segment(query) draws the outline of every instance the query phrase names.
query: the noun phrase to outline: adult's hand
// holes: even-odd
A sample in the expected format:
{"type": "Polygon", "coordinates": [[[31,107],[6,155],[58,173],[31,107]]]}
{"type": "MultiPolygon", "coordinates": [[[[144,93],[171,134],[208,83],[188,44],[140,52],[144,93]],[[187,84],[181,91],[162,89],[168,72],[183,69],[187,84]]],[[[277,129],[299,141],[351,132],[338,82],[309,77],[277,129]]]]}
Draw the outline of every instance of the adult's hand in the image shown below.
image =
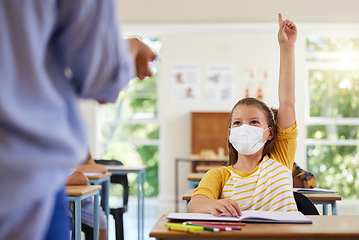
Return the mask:
{"type": "Polygon", "coordinates": [[[153,62],[157,57],[157,55],[145,44],[139,39],[137,38],[131,38],[127,40],[129,41],[130,51],[133,56],[135,61],[136,71],[136,76],[141,80],[147,77],[152,76],[152,73],[149,64],[149,62],[153,62]]]}

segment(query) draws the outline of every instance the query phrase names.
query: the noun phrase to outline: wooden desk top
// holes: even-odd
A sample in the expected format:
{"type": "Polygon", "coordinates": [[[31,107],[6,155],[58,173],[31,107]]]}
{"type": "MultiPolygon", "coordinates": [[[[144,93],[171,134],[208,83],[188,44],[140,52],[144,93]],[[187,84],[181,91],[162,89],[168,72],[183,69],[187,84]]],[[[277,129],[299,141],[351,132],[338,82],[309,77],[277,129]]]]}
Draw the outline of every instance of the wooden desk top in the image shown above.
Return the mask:
{"type": "Polygon", "coordinates": [[[115,172],[139,172],[144,171],[146,170],[146,166],[142,165],[143,166],[132,166],[116,165],[106,165],[108,171],[115,172]]]}
{"type": "Polygon", "coordinates": [[[219,168],[223,166],[224,165],[198,165],[200,166],[196,166],[196,171],[201,172],[206,172],[214,168],[219,168]]]}
{"type": "Polygon", "coordinates": [[[178,159],[176,160],[183,161],[200,162],[221,162],[219,163],[227,162],[229,161],[228,157],[224,157],[223,159],[223,157],[219,158],[220,157],[208,158],[192,157],[180,157],[175,159],[178,159]]]}
{"type": "Polygon", "coordinates": [[[187,180],[196,181],[200,181],[203,177],[205,174],[206,173],[190,173],[187,178],[187,180]]]}
{"type": "Polygon", "coordinates": [[[88,179],[101,179],[107,177],[112,176],[112,173],[110,172],[109,172],[102,174],[103,173],[98,174],[90,173],[84,173],[86,177],[87,175],[88,179]]]}
{"type": "MultiPolygon", "coordinates": [[[[335,193],[305,193],[307,194],[302,194],[304,195],[310,199],[312,201],[341,201],[342,198],[338,195],[335,193]]],[[[191,200],[191,199],[194,189],[189,189],[183,194],[182,199],[183,200],[191,200]]]]}
{"type": "Polygon", "coordinates": [[[302,193],[304,195],[312,201],[340,201],[343,199],[336,193],[305,193],[306,194],[302,193]]]}
{"type": "Polygon", "coordinates": [[[313,224],[281,224],[259,223],[248,223],[238,231],[225,231],[219,232],[203,231],[195,233],[190,233],[167,230],[164,224],[167,222],[166,215],[163,215],[155,225],[151,231],[149,236],[159,239],[239,239],[243,238],[248,239],[289,239],[293,238],[298,239],[338,239],[359,238],[359,229],[358,225],[359,221],[359,215],[342,215],[336,216],[332,215],[320,216],[314,216],[308,215],[307,217],[313,221],[313,224]]]}
{"type": "Polygon", "coordinates": [[[101,186],[99,185],[69,185],[67,186],[66,187],[66,192],[68,196],[82,196],[96,191],[101,190],[101,186]]]}

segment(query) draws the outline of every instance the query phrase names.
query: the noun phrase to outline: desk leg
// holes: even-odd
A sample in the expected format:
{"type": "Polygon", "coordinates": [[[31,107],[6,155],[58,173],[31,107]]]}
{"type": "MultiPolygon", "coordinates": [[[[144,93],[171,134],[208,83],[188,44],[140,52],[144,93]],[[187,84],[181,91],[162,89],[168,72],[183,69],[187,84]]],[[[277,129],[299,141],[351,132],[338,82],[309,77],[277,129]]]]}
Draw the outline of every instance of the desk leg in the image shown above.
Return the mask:
{"type": "Polygon", "coordinates": [[[323,203],[323,215],[328,215],[328,204],[327,203],[323,203]]]}
{"type": "Polygon", "coordinates": [[[336,201],[334,201],[331,203],[332,211],[332,215],[338,215],[338,212],[337,205],[336,201]]]}
{"type": "Polygon", "coordinates": [[[187,200],[185,200],[185,207],[184,212],[186,213],[187,212],[187,208],[189,201],[187,200]]]}
{"type": "Polygon", "coordinates": [[[141,239],[143,240],[144,236],[144,219],[145,219],[144,215],[145,213],[144,208],[145,194],[144,185],[146,177],[146,173],[144,170],[142,173],[141,183],[142,195],[142,201],[141,205],[142,209],[141,211],[142,213],[142,217],[141,215],[142,220],[141,233],[142,231],[141,239]]]}
{"type": "MultiPolygon", "coordinates": [[[[104,195],[103,193],[104,200],[103,202],[104,208],[104,210],[106,214],[107,222],[107,229],[109,229],[109,216],[110,212],[109,207],[109,200],[110,184],[110,177],[107,178],[109,179],[105,181],[103,185],[104,185],[103,191],[104,195]]],[[[107,240],[109,236],[107,234],[107,240]]]]}
{"type": "Polygon", "coordinates": [[[95,194],[97,195],[94,195],[94,229],[93,227],[94,240],[99,239],[99,194],[95,194]]]}
{"type": "Polygon", "coordinates": [[[75,198],[74,201],[74,226],[75,236],[75,240],[81,240],[81,199],[79,198],[75,198]]]}
{"type": "Polygon", "coordinates": [[[138,227],[138,231],[137,232],[138,236],[138,240],[141,240],[140,225],[141,225],[140,222],[140,208],[141,210],[140,205],[140,176],[142,174],[138,173],[137,180],[137,216],[138,224],[137,222],[138,227]]]}
{"type": "Polygon", "coordinates": [[[178,182],[178,161],[180,160],[176,159],[175,162],[175,212],[178,212],[178,193],[179,189],[178,182]]]}

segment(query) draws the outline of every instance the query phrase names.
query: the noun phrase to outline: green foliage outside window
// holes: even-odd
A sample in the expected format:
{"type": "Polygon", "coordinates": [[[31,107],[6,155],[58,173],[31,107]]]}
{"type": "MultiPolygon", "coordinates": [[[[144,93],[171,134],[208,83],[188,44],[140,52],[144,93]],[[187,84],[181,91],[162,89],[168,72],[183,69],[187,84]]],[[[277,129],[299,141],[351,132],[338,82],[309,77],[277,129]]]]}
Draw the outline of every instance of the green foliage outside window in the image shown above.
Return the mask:
{"type": "MultiPolygon", "coordinates": [[[[103,106],[104,110],[111,119],[107,124],[102,124],[101,134],[102,146],[102,159],[114,159],[119,160],[125,165],[131,166],[140,165],[146,165],[145,196],[158,196],[158,144],[152,145],[151,140],[159,140],[159,125],[156,121],[142,122],[144,120],[155,119],[157,115],[156,100],[152,98],[151,94],[145,93],[138,94],[145,83],[149,89],[156,89],[156,82],[157,74],[152,77],[143,81],[133,79],[127,91],[121,93],[116,103],[103,106]],[[137,85],[140,88],[138,91],[137,85]]],[[[129,174],[128,176],[131,186],[137,186],[136,179],[134,174],[129,174]]],[[[137,189],[132,187],[129,195],[137,195],[137,189]]]]}
{"type": "Polygon", "coordinates": [[[319,117],[342,118],[359,118],[359,70],[309,70],[309,84],[310,106],[310,117],[319,117]]]}
{"type": "Polygon", "coordinates": [[[335,37],[327,38],[311,37],[307,37],[307,61],[320,61],[325,62],[336,61],[338,60],[338,56],[342,57],[347,58],[346,60],[354,62],[359,60],[359,39],[355,38],[347,38],[335,37]]]}
{"type": "Polygon", "coordinates": [[[359,139],[359,122],[353,124],[359,117],[359,39],[345,38],[314,38],[312,37],[307,39],[307,57],[308,63],[313,62],[338,62],[338,64],[345,62],[358,62],[358,67],[355,69],[339,69],[321,68],[309,70],[309,91],[310,109],[309,114],[311,119],[320,118],[330,119],[336,121],[336,123],[326,123],[324,120],[322,124],[307,125],[307,139],[322,141],[321,144],[312,143],[307,145],[307,153],[308,169],[316,176],[319,187],[327,188],[335,190],[344,198],[359,199],[359,145],[354,142],[359,139]],[[340,122],[341,119],[347,120],[353,119],[350,125],[344,122],[340,122]],[[329,143],[325,144],[322,143],[328,140],[336,143],[334,144],[329,143]]]}
{"type": "Polygon", "coordinates": [[[347,198],[358,198],[359,186],[359,161],[358,146],[343,146],[329,145],[331,146],[316,145],[316,146],[307,146],[308,162],[308,169],[315,175],[320,187],[330,189],[337,191],[340,196],[347,198]]]}
{"type": "MultiPolygon", "coordinates": [[[[159,148],[158,144],[159,136],[159,123],[157,119],[157,73],[155,68],[153,68],[154,75],[143,80],[135,79],[131,80],[127,88],[119,94],[117,101],[113,104],[106,104],[101,107],[101,123],[100,146],[103,159],[113,159],[120,160],[124,165],[133,166],[146,165],[145,196],[158,196],[158,174],[159,148]]],[[[149,40],[146,39],[142,40],[159,54],[160,42],[156,39],[149,40]]],[[[137,186],[136,181],[136,174],[128,174],[128,177],[130,186],[137,186]]],[[[137,195],[137,188],[130,187],[130,195],[137,195]]],[[[115,187],[110,190],[115,195],[119,195],[115,192],[122,192],[115,187]]]]}

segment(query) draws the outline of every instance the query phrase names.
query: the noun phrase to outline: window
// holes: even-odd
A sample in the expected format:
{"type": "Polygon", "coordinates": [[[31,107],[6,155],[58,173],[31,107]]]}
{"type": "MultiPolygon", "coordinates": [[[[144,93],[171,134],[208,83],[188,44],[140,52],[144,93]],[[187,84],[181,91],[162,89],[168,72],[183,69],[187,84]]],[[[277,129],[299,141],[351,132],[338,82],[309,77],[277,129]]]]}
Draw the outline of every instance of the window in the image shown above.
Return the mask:
{"type": "MultiPolygon", "coordinates": [[[[131,80],[126,90],[122,91],[115,104],[106,104],[100,106],[99,129],[100,129],[98,145],[102,159],[113,159],[120,160],[123,164],[131,166],[142,165],[146,166],[146,173],[145,192],[146,196],[158,196],[158,176],[159,134],[160,128],[158,119],[157,104],[157,68],[158,62],[152,64],[153,76],[142,81],[138,79],[131,80]]],[[[158,39],[144,39],[142,40],[159,54],[161,44],[158,39]]],[[[129,175],[129,181],[134,182],[136,176],[129,175]]],[[[131,194],[135,194],[136,189],[131,189],[131,194]]]]}
{"type": "Polygon", "coordinates": [[[309,82],[308,86],[309,90],[309,104],[306,122],[307,128],[307,136],[306,140],[308,169],[316,176],[319,187],[329,188],[337,191],[342,196],[346,198],[357,198],[359,190],[359,71],[359,39],[351,38],[343,38],[307,37],[307,52],[306,56],[309,82]]]}

